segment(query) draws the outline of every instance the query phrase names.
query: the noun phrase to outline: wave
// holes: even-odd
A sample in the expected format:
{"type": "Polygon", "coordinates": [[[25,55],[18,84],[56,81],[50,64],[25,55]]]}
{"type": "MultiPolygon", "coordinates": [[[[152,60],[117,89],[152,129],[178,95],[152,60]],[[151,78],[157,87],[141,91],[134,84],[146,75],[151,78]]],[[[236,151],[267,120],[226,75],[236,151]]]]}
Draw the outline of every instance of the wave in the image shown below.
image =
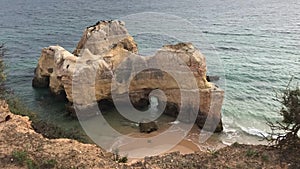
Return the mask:
{"type": "Polygon", "coordinates": [[[207,31],[203,31],[203,33],[208,34],[218,35],[229,36],[257,36],[257,35],[250,33],[230,33],[216,32],[207,31]]]}
{"type": "Polygon", "coordinates": [[[224,50],[235,51],[239,51],[239,49],[238,48],[230,47],[217,47],[217,49],[224,50]]]}
{"type": "Polygon", "coordinates": [[[248,127],[239,126],[239,127],[241,130],[242,131],[246,134],[253,136],[259,137],[261,138],[269,136],[269,134],[265,131],[260,130],[256,128],[248,127]]]}
{"type": "Polygon", "coordinates": [[[228,127],[224,127],[224,131],[220,138],[221,142],[225,145],[231,145],[236,142],[246,144],[267,144],[264,140],[263,142],[263,138],[268,136],[270,135],[266,132],[253,127],[242,127],[235,125],[234,126],[228,127]]]}

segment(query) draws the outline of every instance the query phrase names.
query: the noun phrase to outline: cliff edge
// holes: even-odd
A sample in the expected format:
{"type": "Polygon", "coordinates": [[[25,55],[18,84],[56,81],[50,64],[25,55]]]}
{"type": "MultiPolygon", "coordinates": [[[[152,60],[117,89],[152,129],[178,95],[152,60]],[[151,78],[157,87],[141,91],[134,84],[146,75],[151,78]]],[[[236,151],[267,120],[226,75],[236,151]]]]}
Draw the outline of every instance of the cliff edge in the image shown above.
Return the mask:
{"type": "Polygon", "coordinates": [[[139,169],[162,168],[239,168],[299,168],[300,144],[289,151],[283,151],[270,147],[259,145],[255,146],[251,145],[241,145],[236,143],[232,145],[216,151],[211,150],[207,152],[197,152],[185,155],[175,152],[159,156],[149,157],[139,160],[130,164],[121,164],[114,161],[112,153],[108,153],[95,145],[89,144],[84,144],[74,140],[68,139],[51,139],[45,138],[40,134],[36,133],[32,128],[28,117],[24,117],[12,114],[9,110],[8,106],[4,100],[0,100],[0,168],[8,168],[12,169],[27,168],[87,168],[97,168],[101,169],[110,168],[135,168],[139,169]]]}

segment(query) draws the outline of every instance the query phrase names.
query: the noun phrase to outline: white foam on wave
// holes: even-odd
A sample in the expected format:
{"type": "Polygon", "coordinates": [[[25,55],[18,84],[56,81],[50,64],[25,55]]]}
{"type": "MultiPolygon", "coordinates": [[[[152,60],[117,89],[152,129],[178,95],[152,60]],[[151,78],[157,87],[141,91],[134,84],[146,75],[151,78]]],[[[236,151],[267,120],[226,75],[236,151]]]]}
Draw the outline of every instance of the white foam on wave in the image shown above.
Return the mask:
{"type": "Polygon", "coordinates": [[[224,128],[223,132],[220,137],[221,142],[226,145],[230,145],[236,142],[244,144],[266,144],[266,141],[261,138],[265,137],[269,136],[269,135],[266,130],[262,130],[257,127],[249,126],[246,127],[237,123],[229,125],[224,125],[224,128]]]}
{"type": "Polygon", "coordinates": [[[240,126],[241,130],[247,134],[258,137],[262,138],[265,137],[269,136],[269,134],[265,131],[263,131],[259,129],[252,127],[246,127],[240,126]]]}

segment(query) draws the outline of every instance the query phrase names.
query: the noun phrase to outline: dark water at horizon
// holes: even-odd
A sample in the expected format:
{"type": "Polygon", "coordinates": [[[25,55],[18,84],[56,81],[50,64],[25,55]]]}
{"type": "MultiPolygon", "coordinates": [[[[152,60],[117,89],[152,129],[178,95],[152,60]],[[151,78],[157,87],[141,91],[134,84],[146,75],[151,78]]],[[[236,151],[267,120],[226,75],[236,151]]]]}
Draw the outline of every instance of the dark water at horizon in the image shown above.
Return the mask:
{"type": "MultiPolygon", "coordinates": [[[[32,110],[39,113],[43,118],[55,121],[60,125],[68,127],[76,124],[64,115],[64,103],[53,99],[47,90],[36,90],[31,87],[31,80],[42,48],[51,45],[59,45],[70,51],[74,49],[81,36],[84,28],[95,23],[99,20],[117,19],[128,15],[143,12],[159,12],[177,16],[185,19],[197,26],[207,46],[213,46],[209,48],[200,48],[207,58],[209,74],[223,76],[214,71],[216,66],[224,67],[226,83],[226,98],[223,109],[223,118],[225,131],[220,137],[225,142],[235,142],[236,140],[247,143],[247,139],[268,130],[263,117],[274,119],[280,118],[277,113],[280,108],[278,104],[271,99],[275,96],[273,89],[283,89],[293,74],[296,82],[300,80],[300,1],[296,0],[281,1],[277,0],[256,0],[248,1],[220,0],[210,1],[206,0],[194,1],[190,0],[184,1],[159,1],[155,0],[149,1],[144,0],[140,1],[131,0],[127,1],[102,1],[94,0],[88,1],[76,0],[72,1],[62,0],[13,0],[0,0],[0,42],[5,42],[8,49],[8,53],[6,61],[9,67],[8,84],[14,91],[32,110]],[[220,60],[215,66],[213,56],[218,55],[220,60]]],[[[156,47],[169,41],[163,41],[159,38],[155,42],[141,36],[137,40],[142,43],[140,47],[146,51],[148,46],[156,47]]]]}

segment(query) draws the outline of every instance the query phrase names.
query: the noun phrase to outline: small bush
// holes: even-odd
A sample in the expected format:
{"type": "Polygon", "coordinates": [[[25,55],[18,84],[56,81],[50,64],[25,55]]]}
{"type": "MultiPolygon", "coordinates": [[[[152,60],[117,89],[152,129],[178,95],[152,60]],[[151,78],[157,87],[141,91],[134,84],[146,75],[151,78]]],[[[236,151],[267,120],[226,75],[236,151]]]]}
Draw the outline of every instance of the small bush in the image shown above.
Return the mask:
{"type": "Polygon", "coordinates": [[[39,169],[38,165],[32,160],[28,158],[27,160],[26,158],[26,165],[28,169],[39,169]]]}
{"type": "Polygon", "coordinates": [[[279,121],[273,122],[267,119],[267,124],[271,129],[271,134],[270,132],[268,137],[264,136],[264,140],[265,139],[275,146],[281,148],[285,146],[287,147],[292,145],[292,146],[298,143],[299,142],[300,120],[300,89],[298,85],[293,89],[289,87],[293,79],[293,77],[292,77],[289,82],[285,90],[280,94],[276,94],[276,99],[274,99],[280,103],[281,103],[282,107],[280,111],[280,114],[283,118],[283,122],[279,121]]]}
{"type": "Polygon", "coordinates": [[[215,149],[208,149],[208,152],[215,158],[218,156],[219,152],[215,149]]]}
{"type": "Polygon", "coordinates": [[[117,148],[115,149],[113,149],[113,160],[118,162],[119,163],[127,163],[128,161],[127,155],[123,157],[120,157],[119,153],[119,149],[117,148]]]}
{"type": "Polygon", "coordinates": [[[118,161],[118,163],[127,163],[128,161],[128,160],[127,156],[123,156],[125,157],[121,157],[118,161]]]}
{"type": "Polygon", "coordinates": [[[27,159],[27,152],[25,151],[19,150],[21,151],[17,150],[15,151],[13,151],[12,154],[13,159],[17,161],[16,162],[20,165],[23,165],[24,163],[27,159]]]}
{"type": "Polygon", "coordinates": [[[238,147],[239,145],[239,143],[237,142],[235,142],[231,145],[234,147],[238,147]]]}
{"type": "Polygon", "coordinates": [[[253,157],[258,156],[258,152],[257,152],[254,150],[248,149],[246,152],[246,156],[249,157],[253,157]]]}
{"type": "Polygon", "coordinates": [[[262,160],[266,162],[269,161],[269,156],[264,154],[262,156],[262,160]]]}
{"type": "Polygon", "coordinates": [[[57,163],[58,162],[54,159],[52,159],[44,161],[42,165],[39,167],[45,169],[50,169],[55,168],[55,167],[57,163]]]}
{"type": "Polygon", "coordinates": [[[18,165],[23,166],[26,164],[26,167],[29,169],[40,169],[38,168],[47,169],[51,169],[56,167],[57,161],[54,159],[40,161],[39,163],[35,162],[33,159],[29,158],[28,152],[23,150],[16,150],[12,152],[12,155],[13,159],[18,165]]]}
{"type": "Polygon", "coordinates": [[[25,163],[27,167],[29,169],[38,169],[38,165],[31,159],[28,156],[28,155],[27,151],[21,150],[15,150],[17,151],[13,151],[12,154],[13,159],[18,163],[16,164],[23,166],[25,163]]]}
{"type": "Polygon", "coordinates": [[[36,120],[32,121],[32,125],[36,132],[37,132],[43,135],[43,136],[51,139],[64,138],[74,139],[79,141],[83,143],[91,143],[91,141],[86,138],[82,133],[79,129],[75,129],[75,128],[68,130],[46,121],[42,120],[34,119],[36,120]]]}
{"type": "Polygon", "coordinates": [[[26,105],[25,105],[16,97],[11,94],[7,94],[6,96],[6,100],[9,106],[10,111],[14,114],[23,116],[27,116],[33,121],[37,118],[35,114],[36,113],[34,113],[27,108],[26,105]]]}

